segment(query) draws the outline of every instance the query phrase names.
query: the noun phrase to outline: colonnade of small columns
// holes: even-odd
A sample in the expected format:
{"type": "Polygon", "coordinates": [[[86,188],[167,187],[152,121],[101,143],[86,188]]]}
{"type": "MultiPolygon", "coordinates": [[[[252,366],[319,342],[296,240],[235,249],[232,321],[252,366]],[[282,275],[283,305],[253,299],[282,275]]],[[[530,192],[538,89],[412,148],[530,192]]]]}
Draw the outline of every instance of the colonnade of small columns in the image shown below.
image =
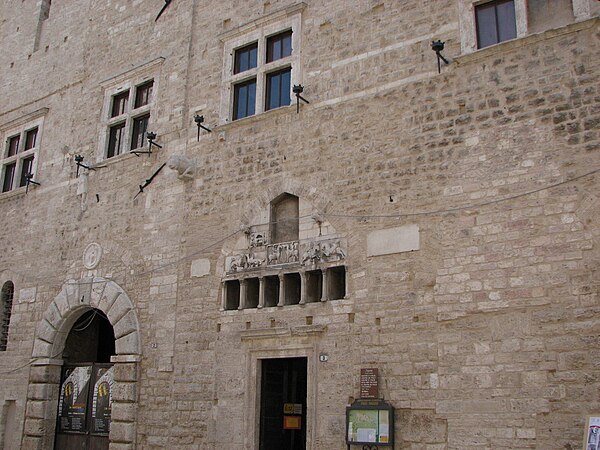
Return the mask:
{"type": "MultiPolygon", "coordinates": [[[[308,286],[309,272],[290,272],[270,275],[264,275],[237,279],[227,280],[222,283],[222,301],[221,306],[222,310],[226,310],[255,308],[263,308],[266,306],[275,306],[280,307],[291,304],[302,304],[320,302],[324,302],[330,299],[330,268],[322,268],[310,272],[313,274],[318,270],[320,273],[320,293],[319,298],[309,298],[309,291],[308,286]],[[299,301],[294,301],[290,303],[286,296],[288,290],[286,285],[290,280],[285,278],[296,274],[300,276],[300,296],[299,301]],[[277,303],[266,305],[266,296],[267,278],[273,278],[278,276],[278,294],[277,303]],[[227,283],[236,281],[239,282],[239,303],[237,308],[231,307],[228,303],[229,294],[227,290],[231,287],[227,283]],[[258,279],[258,304],[251,304],[249,301],[248,288],[249,280],[258,279]]],[[[344,275],[343,283],[345,284],[345,267],[342,267],[344,275]]],[[[341,297],[343,298],[345,294],[345,286],[341,297]]]]}

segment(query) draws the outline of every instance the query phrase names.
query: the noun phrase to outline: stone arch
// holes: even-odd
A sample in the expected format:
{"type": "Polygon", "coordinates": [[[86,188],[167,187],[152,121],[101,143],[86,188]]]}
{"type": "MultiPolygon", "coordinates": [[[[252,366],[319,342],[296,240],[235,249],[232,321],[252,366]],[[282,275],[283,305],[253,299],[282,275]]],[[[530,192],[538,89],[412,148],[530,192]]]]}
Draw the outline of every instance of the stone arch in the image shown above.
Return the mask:
{"type": "Polygon", "coordinates": [[[124,290],[116,282],[99,277],[88,277],[77,281],[71,280],[65,283],[62,289],[46,310],[43,317],[38,326],[32,354],[32,358],[49,358],[53,359],[59,357],[62,353],[69,330],[82,313],[91,307],[98,309],[104,313],[113,327],[115,334],[115,351],[117,355],[141,355],[139,325],[133,304],[124,290]]]}
{"type": "Polygon", "coordinates": [[[68,334],[72,326],[85,311],[94,308],[103,312],[113,327],[115,338],[115,355],[110,358],[114,366],[115,386],[113,393],[112,419],[109,440],[112,444],[129,448],[135,446],[135,436],[138,395],[137,383],[139,376],[141,355],[140,329],[134,306],[126,292],[116,282],[100,277],[84,277],[78,280],[70,280],[65,283],[59,293],[48,307],[38,325],[32,353],[32,361],[30,370],[24,433],[22,448],[39,449],[53,448],[61,368],[63,363],[62,356],[68,334]]]}

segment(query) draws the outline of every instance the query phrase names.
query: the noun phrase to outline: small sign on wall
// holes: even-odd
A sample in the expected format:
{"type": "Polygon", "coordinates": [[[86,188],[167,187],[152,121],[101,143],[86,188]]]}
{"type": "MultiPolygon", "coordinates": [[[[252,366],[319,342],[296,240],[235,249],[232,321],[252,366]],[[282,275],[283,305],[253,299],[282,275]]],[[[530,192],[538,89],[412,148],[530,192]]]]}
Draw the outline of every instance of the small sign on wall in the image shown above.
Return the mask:
{"type": "Polygon", "coordinates": [[[592,416],[588,416],[587,424],[584,437],[583,450],[600,450],[600,414],[592,416]]]}
{"type": "Polygon", "coordinates": [[[362,368],[360,374],[360,398],[365,399],[375,399],[379,398],[378,373],[378,368],[362,368]]]}

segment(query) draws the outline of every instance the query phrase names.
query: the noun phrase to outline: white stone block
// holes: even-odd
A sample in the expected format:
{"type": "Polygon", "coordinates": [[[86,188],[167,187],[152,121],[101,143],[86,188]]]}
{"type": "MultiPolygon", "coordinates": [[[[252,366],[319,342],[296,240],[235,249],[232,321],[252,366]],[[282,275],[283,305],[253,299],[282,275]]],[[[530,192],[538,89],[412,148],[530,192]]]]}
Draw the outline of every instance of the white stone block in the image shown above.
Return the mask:
{"type": "Polygon", "coordinates": [[[367,256],[375,256],[391,254],[419,250],[420,246],[419,226],[415,224],[393,228],[374,231],[367,236],[367,256]]]}
{"type": "Polygon", "coordinates": [[[210,260],[206,259],[193,260],[191,266],[191,277],[202,277],[206,275],[210,274],[210,260]]]}
{"type": "Polygon", "coordinates": [[[28,288],[20,289],[19,294],[19,303],[32,303],[35,301],[36,293],[36,287],[31,287],[33,288],[28,288]]]}

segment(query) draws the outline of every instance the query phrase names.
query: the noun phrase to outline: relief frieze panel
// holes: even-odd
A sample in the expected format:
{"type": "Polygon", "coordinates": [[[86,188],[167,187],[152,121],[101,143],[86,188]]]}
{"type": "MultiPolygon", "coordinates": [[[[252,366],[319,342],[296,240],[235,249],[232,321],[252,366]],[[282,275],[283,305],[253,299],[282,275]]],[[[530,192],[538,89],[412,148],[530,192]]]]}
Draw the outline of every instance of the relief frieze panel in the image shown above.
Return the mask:
{"type": "Polygon", "coordinates": [[[263,233],[257,233],[249,236],[249,242],[248,249],[240,251],[235,255],[227,257],[225,263],[226,273],[230,274],[269,268],[278,268],[290,265],[313,267],[324,264],[346,260],[345,242],[340,238],[326,239],[314,239],[270,244],[266,244],[263,233]]]}

